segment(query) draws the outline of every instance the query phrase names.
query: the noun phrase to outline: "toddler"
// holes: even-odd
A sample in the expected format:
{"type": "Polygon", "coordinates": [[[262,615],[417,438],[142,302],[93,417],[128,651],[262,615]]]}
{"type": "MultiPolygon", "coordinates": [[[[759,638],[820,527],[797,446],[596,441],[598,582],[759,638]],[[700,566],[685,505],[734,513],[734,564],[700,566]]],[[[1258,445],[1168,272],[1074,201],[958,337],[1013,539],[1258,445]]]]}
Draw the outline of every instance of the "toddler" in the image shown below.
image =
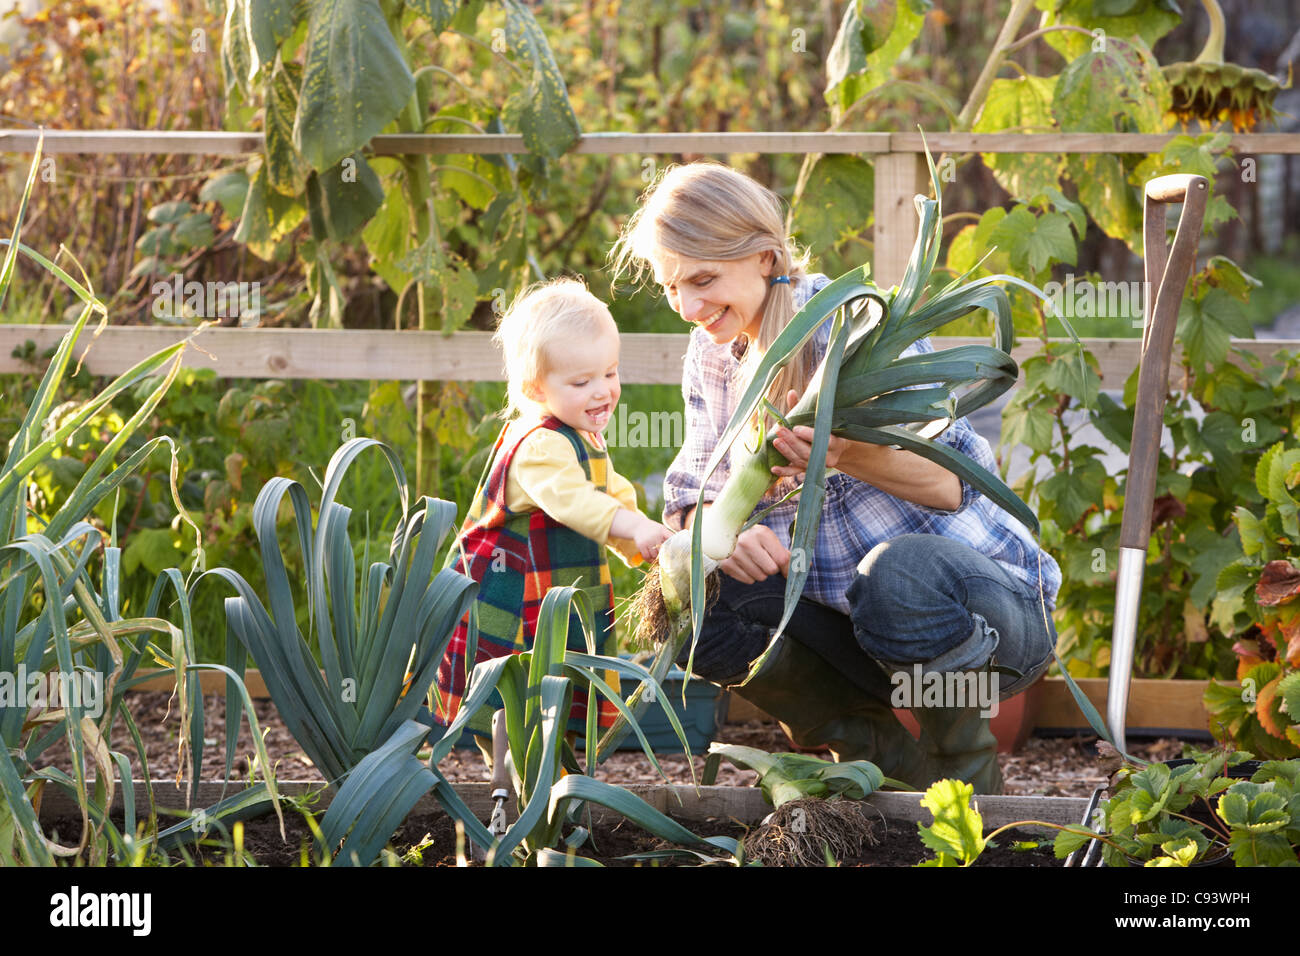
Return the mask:
{"type": "MultiPolygon", "coordinates": [[[[552,586],[571,585],[585,590],[594,611],[597,654],[616,654],[612,586],[605,547],[613,548],[629,566],[653,559],[671,531],[639,512],[633,485],[613,470],[602,435],[620,397],[618,329],[607,308],[578,281],[563,279],[528,288],[502,318],[495,338],[505,353],[508,389],[507,422],[496,441],[460,534],[458,569],[479,582],[477,662],[532,648],[542,598],[552,586]]],[[[467,615],[457,628],[439,669],[437,722],[444,727],[456,717],[466,685],[467,615]]],[[[567,729],[585,733],[587,693],[576,689],[567,729]]],[[[491,703],[470,721],[470,729],[483,736],[489,734],[489,714],[502,704],[496,694],[491,703]]],[[[567,647],[581,651],[587,648],[577,613],[570,617],[567,647]]],[[[618,713],[609,701],[599,700],[599,727],[610,727],[618,713]]],[[[616,688],[617,675],[608,671],[604,679],[616,688]]]]}

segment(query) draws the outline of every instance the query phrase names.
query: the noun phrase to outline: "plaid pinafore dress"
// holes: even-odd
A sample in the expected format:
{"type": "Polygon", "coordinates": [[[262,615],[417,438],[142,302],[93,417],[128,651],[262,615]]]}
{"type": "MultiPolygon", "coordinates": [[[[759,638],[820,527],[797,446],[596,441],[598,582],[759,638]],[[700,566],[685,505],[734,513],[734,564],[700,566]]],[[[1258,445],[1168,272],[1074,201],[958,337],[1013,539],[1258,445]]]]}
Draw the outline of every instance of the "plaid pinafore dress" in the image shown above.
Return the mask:
{"type": "MultiPolygon", "coordinates": [[[[607,492],[607,452],[589,447],[574,429],[551,416],[532,427],[505,427],[497,438],[484,479],[479,486],[461,531],[461,556],[453,566],[480,584],[477,600],[478,640],[475,663],[532,648],[542,601],[550,587],[565,585],[580,587],[586,594],[594,612],[597,653],[613,655],[617,650],[614,626],[613,591],[605,546],[555,521],[542,510],[512,512],[506,505],[507,472],[522,441],[538,427],[557,431],[567,439],[588,478],[598,491],[607,492]]],[[[448,726],[458,713],[467,684],[466,658],[469,613],[456,628],[437,675],[438,704],[433,717],[440,726],[448,726]]],[[[585,734],[587,692],[576,687],[567,728],[585,734]]],[[[469,721],[469,729],[488,736],[491,712],[503,705],[495,691],[489,704],[469,721]]],[[[587,646],[577,612],[571,614],[566,647],[585,653],[587,646]]],[[[601,730],[613,725],[617,709],[602,697],[597,722],[601,730]]],[[[617,690],[617,673],[608,670],[601,676],[617,690]]]]}

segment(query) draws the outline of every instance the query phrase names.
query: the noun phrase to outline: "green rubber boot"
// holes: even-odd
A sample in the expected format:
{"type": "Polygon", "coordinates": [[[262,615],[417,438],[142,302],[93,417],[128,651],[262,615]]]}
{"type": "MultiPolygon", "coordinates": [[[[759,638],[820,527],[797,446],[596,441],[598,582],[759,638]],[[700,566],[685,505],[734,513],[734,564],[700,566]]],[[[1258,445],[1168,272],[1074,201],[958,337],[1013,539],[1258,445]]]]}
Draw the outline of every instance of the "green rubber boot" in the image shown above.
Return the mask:
{"type": "Polygon", "coordinates": [[[875,764],[886,776],[923,789],[932,779],[925,754],[907,729],[897,720],[888,702],[871,697],[816,653],[796,640],[783,636],[760,670],[748,683],[731,689],[779,721],[787,734],[800,746],[810,748],[829,746],[837,761],[867,760],[875,764]]]}
{"type": "Polygon", "coordinates": [[[911,711],[921,728],[920,747],[926,756],[926,786],[942,778],[960,779],[973,784],[975,794],[1002,794],[1003,780],[997,758],[997,742],[987,718],[980,715],[980,708],[934,707],[914,707],[911,711]]]}

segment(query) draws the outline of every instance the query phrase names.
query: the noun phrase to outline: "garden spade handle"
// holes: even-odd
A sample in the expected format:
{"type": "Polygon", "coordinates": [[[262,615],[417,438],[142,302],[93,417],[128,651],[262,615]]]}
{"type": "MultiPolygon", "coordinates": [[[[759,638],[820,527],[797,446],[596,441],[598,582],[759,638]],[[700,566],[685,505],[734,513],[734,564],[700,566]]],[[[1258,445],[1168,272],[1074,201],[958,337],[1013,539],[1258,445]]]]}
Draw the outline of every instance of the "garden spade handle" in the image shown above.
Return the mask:
{"type": "Polygon", "coordinates": [[[1126,714],[1142,582],[1149,540],[1172,349],[1179,308],[1187,281],[1193,268],[1208,196],[1208,181],[1202,176],[1184,174],[1159,177],[1146,184],[1144,207],[1144,254],[1145,264],[1144,325],[1135,416],[1129,458],[1128,480],[1122,518],[1107,703],[1107,722],[1117,747],[1126,752],[1126,714]],[[1183,202],[1172,250],[1166,246],[1166,204],[1183,202]]]}

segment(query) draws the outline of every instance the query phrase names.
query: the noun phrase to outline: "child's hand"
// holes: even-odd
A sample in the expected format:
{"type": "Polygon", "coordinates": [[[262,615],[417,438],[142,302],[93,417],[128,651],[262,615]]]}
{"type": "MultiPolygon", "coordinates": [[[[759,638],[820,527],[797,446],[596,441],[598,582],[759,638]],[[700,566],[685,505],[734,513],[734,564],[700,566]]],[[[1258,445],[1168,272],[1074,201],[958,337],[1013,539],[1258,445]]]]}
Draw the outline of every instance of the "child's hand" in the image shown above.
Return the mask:
{"type": "Polygon", "coordinates": [[[634,540],[641,555],[648,561],[653,561],[657,555],[661,545],[673,535],[672,531],[663,525],[648,518],[644,518],[639,524],[634,535],[634,540]]]}

